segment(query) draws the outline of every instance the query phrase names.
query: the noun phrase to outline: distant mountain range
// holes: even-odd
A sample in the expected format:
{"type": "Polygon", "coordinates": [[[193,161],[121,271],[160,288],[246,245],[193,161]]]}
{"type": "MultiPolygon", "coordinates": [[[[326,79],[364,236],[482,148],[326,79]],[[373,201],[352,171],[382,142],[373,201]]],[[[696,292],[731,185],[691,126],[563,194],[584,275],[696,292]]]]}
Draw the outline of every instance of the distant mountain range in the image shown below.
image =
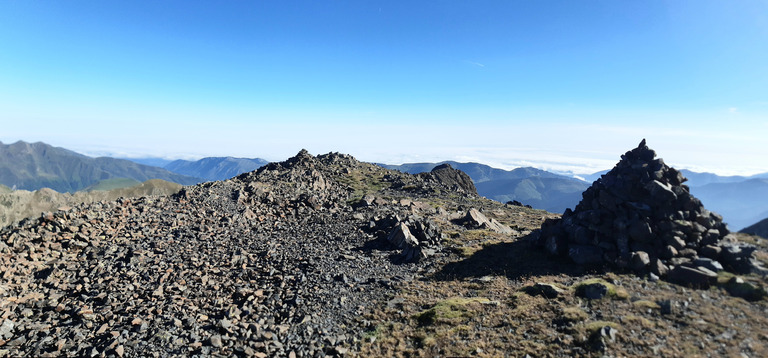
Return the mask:
{"type": "Polygon", "coordinates": [[[144,158],[124,158],[137,163],[159,167],[175,173],[203,179],[207,181],[217,181],[229,179],[243,173],[253,171],[269,163],[269,161],[259,158],[214,157],[206,157],[195,161],[185,160],[170,160],[153,157],[148,157],[144,158]]]}
{"type": "Polygon", "coordinates": [[[258,158],[251,159],[245,158],[223,157],[208,157],[196,161],[178,160],[166,164],[164,168],[175,173],[202,178],[209,181],[217,181],[229,179],[243,173],[253,171],[269,163],[268,161],[258,158]]]}
{"type": "MultiPolygon", "coordinates": [[[[131,159],[127,160],[104,157],[94,158],[42,143],[28,143],[21,141],[10,145],[0,144],[0,184],[9,188],[0,187],[0,192],[12,189],[36,190],[45,187],[61,192],[72,192],[82,190],[106,190],[129,186],[151,179],[160,179],[185,185],[206,181],[224,180],[259,168],[269,162],[258,158],[209,157],[194,161],[180,160],[172,161],[156,158],[131,159]],[[162,165],[163,167],[141,164],[139,163],[162,165]]],[[[583,176],[586,181],[529,167],[505,170],[478,163],[459,163],[452,160],[436,163],[413,163],[397,165],[378,164],[383,167],[409,173],[429,172],[437,165],[446,163],[465,172],[472,178],[480,195],[502,202],[515,200],[533,207],[561,214],[567,208],[573,208],[581,199],[581,193],[606,171],[583,176]]],[[[768,173],[751,176],[720,176],[710,173],[698,173],[682,169],[692,194],[701,200],[708,209],[721,214],[734,231],[768,218],[768,173]]]]}
{"type": "Polygon", "coordinates": [[[504,170],[477,163],[461,163],[453,161],[447,161],[438,163],[416,163],[397,165],[378,164],[389,169],[393,169],[412,174],[429,171],[437,165],[446,163],[468,174],[474,182],[479,194],[488,198],[502,202],[515,200],[535,208],[557,213],[562,213],[566,208],[575,206],[581,198],[581,193],[589,187],[589,183],[575,178],[560,175],[529,167],[504,170]]]}
{"type": "Polygon", "coordinates": [[[138,182],[142,182],[152,179],[159,179],[184,185],[189,185],[199,183],[201,179],[178,174],[161,168],[139,164],[127,160],[105,157],[93,158],[63,148],[55,147],[41,142],[33,143],[20,141],[7,145],[0,142],[0,183],[10,188],[28,190],[35,190],[47,187],[58,192],[75,192],[96,184],[101,181],[118,178],[132,179],[138,182]]]}
{"type": "Polygon", "coordinates": [[[707,208],[722,215],[732,230],[739,230],[749,225],[754,224],[763,219],[768,218],[768,179],[755,178],[757,179],[748,179],[740,182],[724,183],[712,183],[700,186],[690,186],[691,193],[702,201],[707,208]]]}

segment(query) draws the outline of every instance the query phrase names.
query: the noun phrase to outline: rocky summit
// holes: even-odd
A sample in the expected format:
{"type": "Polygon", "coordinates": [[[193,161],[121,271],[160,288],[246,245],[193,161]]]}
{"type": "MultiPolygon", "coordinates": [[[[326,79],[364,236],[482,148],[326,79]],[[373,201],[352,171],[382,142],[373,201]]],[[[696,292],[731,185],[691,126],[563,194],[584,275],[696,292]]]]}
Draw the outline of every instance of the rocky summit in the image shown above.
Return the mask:
{"type": "Polygon", "coordinates": [[[719,219],[685,196],[682,180],[642,146],[584,196],[586,200],[574,211],[561,216],[516,205],[503,204],[479,197],[465,174],[450,167],[439,167],[428,173],[412,175],[357,161],[351,156],[336,153],[314,156],[303,150],[292,158],[231,179],[183,187],[176,195],[131,197],[73,205],[0,228],[0,357],[35,356],[121,357],[234,356],[240,357],[407,356],[649,356],[734,355],[765,356],[768,352],[768,323],[765,278],[751,269],[768,258],[764,241],[744,234],[728,234],[719,219]],[[611,265],[647,270],[658,260],[671,270],[682,267],[699,275],[707,264],[724,266],[709,286],[681,283],[673,284],[620,270],[604,270],[611,265]],[[601,221],[593,222],[592,214],[611,219],[611,229],[626,235],[627,249],[607,239],[601,221]],[[551,256],[538,247],[536,238],[556,231],[559,235],[552,240],[561,256],[551,256]],[[601,255],[570,254],[571,249],[599,251],[601,255]],[[607,202],[605,190],[616,192],[609,207],[600,206],[607,202]],[[670,236],[685,244],[656,244],[670,236]],[[661,256],[668,245],[678,251],[670,257],[661,256]]]}
{"type": "Polygon", "coordinates": [[[2,336],[0,355],[60,356],[234,354],[249,356],[312,356],[345,353],[356,341],[367,323],[359,318],[379,299],[393,294],[397,283],[429,267],[429,263],[398,265],[440,254],[440,230],[430,218],[442,213],[429,203],[412,199],[420,195],[436,197],[451,194],[455,200],[479,199],[467,175],[445,167],[432,174],[413,176],[358,162],[348,155],[332,154],[315,157],[302,150],[296,157],[229,180],[186,187],[174,196],[124,198],[50,212],[3,229],[0,243],[2,336]]]}
{"type": "Polygon", "coordinates": [[[762,272],[766,271],[752,255],[757,247],[737,243],[729,231],[721,216],[704,208],[700,200],[691,195],[681,172],[666,165],[642,140],[638,147],[624,154],[619,163],[584,192],[582,201],[573,210],[567,209],[562,218],[546,221],[542,227],[540,242],[551,254],[566,255],[579,265],[605,265],[668,278],[684,284],[708,285],[717,279],[717,272],[724,269],[739,273],[762,272]]]}

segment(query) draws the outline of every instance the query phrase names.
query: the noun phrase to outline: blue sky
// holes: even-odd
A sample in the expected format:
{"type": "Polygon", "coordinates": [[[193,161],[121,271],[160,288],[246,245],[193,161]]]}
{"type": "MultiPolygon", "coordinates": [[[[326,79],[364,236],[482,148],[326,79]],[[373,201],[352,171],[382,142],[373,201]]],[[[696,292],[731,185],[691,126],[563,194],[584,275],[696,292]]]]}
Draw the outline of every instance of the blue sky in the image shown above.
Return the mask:
{"type": "Polygon", "coordinates": [[[644,137],[670,165],[725,174],[768,173],[768,2],[762,1],[384,1],[318,1],[134,1],[0,2],[0,142],[41,141],[94,155],[98,154],[194,158],[219,154],[282,160],[304,148],[316,153],[343,151],[362,160],[395,163],[408,161],[471,160],[506,168],[524,165],[586,173],[609,168],[644,137]]]}

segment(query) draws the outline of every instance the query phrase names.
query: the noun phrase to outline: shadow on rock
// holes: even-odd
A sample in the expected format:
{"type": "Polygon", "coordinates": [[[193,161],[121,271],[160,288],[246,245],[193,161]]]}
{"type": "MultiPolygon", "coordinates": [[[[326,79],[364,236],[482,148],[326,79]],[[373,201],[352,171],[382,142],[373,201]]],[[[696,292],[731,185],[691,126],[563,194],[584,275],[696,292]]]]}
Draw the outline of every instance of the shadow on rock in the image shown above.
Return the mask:
{"type": "Polygon", "coordinates": [[[499,243],[486,246],[463,260],[446,264],[442,269],[434,274],[432,279],[441,280],[448,280],[481,277],[491,275],[504,275],[513,280],[532,276],[565,274],[571,276],[578,276],[586,273],[585,269],[565,259],[549,255],[535,245],[535,240],[531,234],[512,242],[499,243]]]}

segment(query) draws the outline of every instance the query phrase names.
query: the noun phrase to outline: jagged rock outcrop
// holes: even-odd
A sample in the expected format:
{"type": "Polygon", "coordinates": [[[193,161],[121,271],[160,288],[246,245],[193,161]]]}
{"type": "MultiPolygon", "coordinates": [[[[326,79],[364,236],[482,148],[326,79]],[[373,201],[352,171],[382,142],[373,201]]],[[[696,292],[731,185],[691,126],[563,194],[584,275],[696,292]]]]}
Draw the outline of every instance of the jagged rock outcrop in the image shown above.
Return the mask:
{"type": "Polygon", "coordinates": [[[442,236],[441,230],[433,220],[416,215],[409,215],[403,218],[399,215],[394,214],[384,217],[375,217],[370,223],[368,229],[377,235],[381,238],[385,238],[388,243],[401,250],[398,261],[403,262],[415,262],[433,255],[441,249],[440,240],[442,236]]]}
{"type": "Polygon", "coordinates": [[[445,163],[437,166],[428,173],[420,173],[418,175],[428,181],[433,181],[451,188],[455,190],[464,192],[469,194],[478,195],[477,190],[471,178],[461,170],[455,169],[449,164],[445,163]]]}
{"type": "Polygon", "coordinates": [[[721,216],[705,209],[701,202],[690,194],[683,175],[677,170],[666,165],[643,140],[638,147],[626,153],[612,170],[593,183],[583,194],[583,199],[574,210],[567,209],[560,219],[547,220],[542,226],[539,242],[552,254],[568,256],[576,263],[586,265],[605,265],[632,270],[639,273],[648,272],[687,284],[705,284],[713,280],[712,270],[722,267],[739,273],[762,269],[751,255],[754,248],[747,245],[734,243],[728,238],[729,231],[721,216]]]}

